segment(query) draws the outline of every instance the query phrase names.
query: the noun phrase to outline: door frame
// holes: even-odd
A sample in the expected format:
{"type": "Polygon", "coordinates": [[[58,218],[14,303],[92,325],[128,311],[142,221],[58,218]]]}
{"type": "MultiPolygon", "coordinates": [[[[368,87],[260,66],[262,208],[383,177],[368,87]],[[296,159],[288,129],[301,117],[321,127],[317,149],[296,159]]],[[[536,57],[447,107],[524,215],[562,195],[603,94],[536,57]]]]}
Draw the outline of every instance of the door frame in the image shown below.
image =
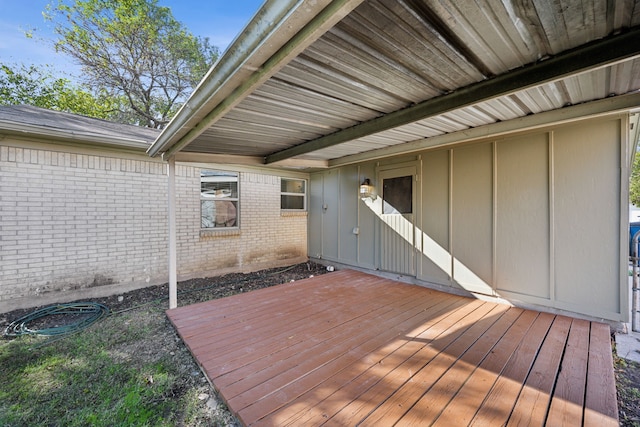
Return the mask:
{"type": "Polygon", "coordinates": [[[379,270],[400,274],[411,277],[419,277],[419,258],[422,248],[421,215],[421,196],[422,192],[421,183],[421,160],[419,156],[416,160],[407,162],[381,165],[378,163],[375,170],[376,182],[380,198],[379,211],[375,212],[378,219],[376,230],[376,268],[379,270]],[[390,270],[383,268],[382,255],[382,229],[384,221],[382,219],[384,202],[383,201],[383,180],[403,176],[412,176],[412,235],[413,239],[412,246],[412,260],[410,260],[411,272],[402,272],[390,270]]]}

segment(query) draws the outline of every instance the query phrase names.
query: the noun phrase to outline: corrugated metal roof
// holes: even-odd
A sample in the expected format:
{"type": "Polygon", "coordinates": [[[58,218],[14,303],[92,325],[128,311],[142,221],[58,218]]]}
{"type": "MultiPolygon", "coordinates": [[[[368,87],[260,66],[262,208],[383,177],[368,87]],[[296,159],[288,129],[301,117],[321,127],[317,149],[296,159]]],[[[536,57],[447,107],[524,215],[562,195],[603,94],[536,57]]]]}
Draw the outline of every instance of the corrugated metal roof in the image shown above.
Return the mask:
{"type": "MultiPolygon", "coordinates": [[[[606,0],[566,1],[561,2],[505,0],[499,2],[487,0],[366,0],[292,59],[282,65],[271,77],[241,100],[233,109],[211,120],[212,125],[183,147],[182,151],[263,157],[384,116],[536,63],[570,50],[640,25],[640,1],[611,2],[606,0]]],[[[447,111],[437,115],[361,137],[310,153],[299,154],[297,158],[329,160],[512,119],[640,90],[640,61],[632,57],[621,62],[447,111]]],[[[177,144],[185,133],[181,131],[169,144],[177,144]]]]}

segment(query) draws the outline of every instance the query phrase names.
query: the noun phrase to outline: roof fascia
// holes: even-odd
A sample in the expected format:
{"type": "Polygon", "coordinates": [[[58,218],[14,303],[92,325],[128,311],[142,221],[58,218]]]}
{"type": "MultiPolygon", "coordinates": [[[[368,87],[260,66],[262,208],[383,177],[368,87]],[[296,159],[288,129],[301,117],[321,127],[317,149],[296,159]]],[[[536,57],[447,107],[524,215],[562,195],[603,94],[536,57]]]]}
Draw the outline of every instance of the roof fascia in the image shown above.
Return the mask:
{"type": "Polygon", "coordinates": [[[106,146],[136,150],[144,152],[149,148],[149,142],[118,137],[101,135],[96,133],[89,133],[66,130],[58,130],[40,126],[1,120],[0,121],[0,135],[36,138],[48,140],[88,144],[87,143],[98,145],[102,147],[106,146]]]}
{"type": "Polygon", "coordinates": [[[428,118],[495,98],[515,93],[522,90],[559,80],[569,76],[604,67],[636,57],[640,55],[640,28],[637,27],[624,33],[608,37],[576,48],[553,57],[468,86],[455,91],[379,117],[313,140],[300,144],[266,156],[265,163],[270,163],[305,154],[428,118]]]}
{"type": "Polygon", "coordinates": [[[599,100],[551,111],[540,113],[502,122],[498,122],[470,129],[418,140],[406,143],[367,152],[343,157],[329,161],[329,167],[337,167],[394,156],[412,153],[428,149],[492,138],[500,137],[515,132],[524,132],[552,125],[558,125],[584,119],[630,111],[640,105],[640,92],[628,94],[599,100]]]}
{"type": "Polygon", "coordinates": [[[208,73],[185,104],[149,149],[148,154],[153,157],[163,152],[163,157],[171,157],[200,135],[221,117],[250,94],[308,46],[364,0],[320,0],[313,2],[302,0],[274,0],[266,2],[243,31],[234,41],[208,73]],[[267,55],[266,62],[254,64],[256,57],[263,57],[267,55]],[[181,135],[180,130],[191,127],[186,134],[181,135]],[[307,23],[297,26],[291,24],[300,21],[307,23]],[[247,79],[247,71],[251,72],[247,79]]]}

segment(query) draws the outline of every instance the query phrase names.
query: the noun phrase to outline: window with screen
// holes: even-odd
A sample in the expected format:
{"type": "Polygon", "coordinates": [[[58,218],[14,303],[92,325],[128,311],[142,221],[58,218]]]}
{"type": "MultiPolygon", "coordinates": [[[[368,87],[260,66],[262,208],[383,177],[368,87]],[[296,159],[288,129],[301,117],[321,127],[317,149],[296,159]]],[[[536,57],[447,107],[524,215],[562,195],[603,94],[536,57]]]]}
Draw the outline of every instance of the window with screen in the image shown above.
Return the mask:
{"type": "Polygon", "coordinates": [[[200,192],[201,208],[201,229],[207,229],[226,228],[239,226],[239,203],[238,180],[238,173],[232,172],[202,169],[201,172],[200,182],[201,186],[200,192]]]}

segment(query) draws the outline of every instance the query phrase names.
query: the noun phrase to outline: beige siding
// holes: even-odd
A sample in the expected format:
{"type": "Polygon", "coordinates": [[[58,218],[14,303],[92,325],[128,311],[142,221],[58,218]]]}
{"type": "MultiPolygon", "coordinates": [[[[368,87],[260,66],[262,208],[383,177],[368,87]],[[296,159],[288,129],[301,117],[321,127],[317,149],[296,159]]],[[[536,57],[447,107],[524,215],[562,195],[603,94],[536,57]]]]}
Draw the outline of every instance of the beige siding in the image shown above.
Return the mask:
{"type": "Polygon", "coordinates": [[[359,183],[358,170],[357,166],[350,166],[341,169],[340,178],[340,185],[339,220],[338,236],[339,242],[340,258],[351,264],[357,263],[357,235],[352,231],[357,227],[358,205],[358,196],[359,183]]]}
{"type": "Polygon", "coordinates": [[[422,186],[423,190],[422,201],[422,235],[423,255],[419,259],[419,278],[426,280],[448,285],[452,275],[452,259],[449,242],[450,226],[450,208],[450,188],[449,184],[450,174],[450,154],[448,150],[435,151],[424,157],[423,164],[422,186]]]}
{"type": "MultiPolygon", "coordinates": [[[[499,139],[421,152],[418,157],[421,164],[421,216],[415,221],[421,237],[415,246],[418,251],[416,278],[420,283],[431,283],[502,298],[524,305],[534,305],[618,321],[628,319],[628,298],[626,288],[626,254],[622,253],[626,240],[626,217],[620,207],[626,191],[627,164],[626,153],[627,142],[621,131],[626,122],[626,116],[613,116],[552,127],[525,134],[506,136],[499,139]]],[[[369,249],[372,239],[377,251],[374,268],[382,268],[380,254],[387,250],[377,228],[363,218],[376,218],[375,213],[361,202],[358,219],[360,232],[357,249],[360,254],[369,249]],[[362,237],[373,235],[365,245],[362,237]]],[[[324,194],[324,200],[335,200],[331,194],[352,190],[331,177],[343,170],[337,169],[317,174],[314,182],[323,187],[315,192],[324,194]]],[[[402,158],[384,159],[376,163],[378,170],[386,170],[393,165],[416,160],[415,155],[402,158]]],[[[352,264],[353,247],[341,244],[337,261],[352,264]]],[[[331,232],[331,223],[325,216],[322,233],[331,232]]],[[[352,223],[351,213],[345,211],[339,221],[352,223]]],[[[357,166],[371,174],[374,164],[366,163],[357,166]]],[[[356,265],[368,268],[361,259],[356,265]]]]}
{"type": "MultiPolygon", "coordinates": [[[[356,265],[366,268],[376,268],[376,242],[377,236],[375,231],[377,218],[375,214],[367,206],[364,201],[358,198],[358,218],[357,225],[359,228],[359,233],[357,237],[358,262],[356,265]]],[[[362,183],[365,178],[369,178],[373,183],[375,178],[375,169],[373,163],[359,165],[360,173],[359,182],[362,183]]]]}
{"type": "Polygon", "coordinates": [[[322,216],[322,241],[323,257],[332,260],[339,259],[338,239],[338,232],[340,221],[339,213],[340,209],[339,203],[340,187],[340,170],[331,170],[324,177],[324,186],[325,190],[323,195],[322,216]],[[330,191],[326,190],[333,189],[330,191]]]}
{"type": "Polygon", "coordinates": [[[323,228],[322,224],[323,218],[323,211],[322,206],[324,202],[323,196],[324,186],[324,177],[320,174],[315,174],[310,177],[309,184],[309,198],[308,207],[309,211],[308,226],[308,233],[309,237],[308,248],[309,257],[321,258],[323,256],[322,243],[322,236],[323,228]]]}
{"type": "Polygon", "coordinates": [[[453,281],[469,291],[491,294],[493,251],[493,179],[492,170],[493,158],[492,143],[477,144],[453,150],[452,197],[452,253],[454,258],[453,275],[453,281]]]}
{"type": "Polygon", "coordinates": [[[589,306],[605,312],[617,312],[620,308],[620,294],[618,286],[620,250],[619,245],[620,193],[620,123],[617,119],[590,125],[578,125],[555,130],[552,135],[553,140],[555,253],[555,289],[557,301],[568,306],[589,306]]]}
{"type": "Polygon", "coordinates": [[[547,134],[541,133],[497,142],[496,193],[496,290],[505,291],[548,299],[550,295],[550,260],[549,253],[550,247],[549,174],[549,147],[547,134]]]}

